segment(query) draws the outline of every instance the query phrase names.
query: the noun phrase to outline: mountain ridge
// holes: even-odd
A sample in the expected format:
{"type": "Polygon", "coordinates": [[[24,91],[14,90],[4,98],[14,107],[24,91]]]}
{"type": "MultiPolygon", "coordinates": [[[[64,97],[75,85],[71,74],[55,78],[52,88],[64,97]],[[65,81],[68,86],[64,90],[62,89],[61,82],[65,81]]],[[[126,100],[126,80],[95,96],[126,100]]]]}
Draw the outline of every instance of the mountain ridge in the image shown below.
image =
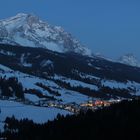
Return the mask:
{"type": "Polygon", "coordinates": [[[130,53],[125,55],[124,55],[119,58],[118,61],[118,62],[128,65],[136,67],[140,67],[140,63],[136,57],[135,58],[134,54],[130,53]]]}
{"type": "Polygon", "coordinates": [[[62,52],[60,53],[67,52],[73,52],[78,53],[84,55],[90,55],[92,54],[90,50],[84,46],[76,39],[69,33],[65,32],[63,28],[59,26],[54,26],[50,25],[46,22],[40,20],[39,17],[36,16],[32,14],[28,14],[20,13],[13,17],[2,20],[0,20],[0,42],[6,44],[18,45],[32,47],[40,47],[48,49],[53,51],[62,52]]]}

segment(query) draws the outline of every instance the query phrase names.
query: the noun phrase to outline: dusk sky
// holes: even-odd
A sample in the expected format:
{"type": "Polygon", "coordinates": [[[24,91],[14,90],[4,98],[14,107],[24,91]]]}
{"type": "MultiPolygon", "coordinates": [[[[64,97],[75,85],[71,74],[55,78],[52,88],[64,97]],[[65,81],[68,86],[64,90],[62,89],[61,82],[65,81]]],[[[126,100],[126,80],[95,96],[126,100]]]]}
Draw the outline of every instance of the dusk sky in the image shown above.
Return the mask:
{"type": "Polygon", "coordinates": [[[59,25],[63,27],[67,31],[71,33],[79,40],[93,51],[94,53],[99,52],[104,55],[111,58],[115,58],[115,59],[121,55],[128,53],[134,53],[140,60],[140,54],[139,56],[140,50],[140,0],[1,0],[0,11],[0,19],[1,19],[16,15],[18,13],[33,13],[49,23],[55,25],[59,25]]]}

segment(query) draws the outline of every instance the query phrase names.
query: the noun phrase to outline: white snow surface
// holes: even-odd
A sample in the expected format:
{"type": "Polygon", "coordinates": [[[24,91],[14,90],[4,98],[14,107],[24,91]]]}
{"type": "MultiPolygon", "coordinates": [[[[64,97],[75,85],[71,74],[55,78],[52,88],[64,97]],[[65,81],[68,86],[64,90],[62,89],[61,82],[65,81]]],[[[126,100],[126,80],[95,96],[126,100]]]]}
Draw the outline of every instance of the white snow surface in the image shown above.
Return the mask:
{"type": "Polygon", "coordinates": [[[54,79],[58,79],[67,83],[71,83],[69,84],[73,87],[83,86],[82,87],[91,89],[92,90],[98,90],[98,87],[92,84],[88,84],[77,80],[75,80],[61,76],[59,76],[55,75],[54,79]]]}
{"type": "Polygon", "coordinates": [[[29,99],[27,100],[34,102],[38,102],[40,99],[38,96],[31,94],[26,93],[25,95],[25,99],[29,99]]]}
{"type": "MultiPolygon", "coordinates": [[[[0,117],[0,122],[3,122],[6,118],[7,117],[12,117],[14,115],[16,119],[17,119],[21,120],[19,119],[29,118],[27,119],[32,120],[37,123],[44,123],[48,121],[48,120],[52,120],[59,114],[57,113],[64,115],[71,114],[70,112],[63,110],[51,107],[52,108],[48,107],[40,107],[28,105],[25,105],[21,103],[13,101],[0,100],[0,106],[1,110],[0,117]]],[[[4,125],[0,124],[2,125],[1,127],[4,125]]]]}
{"type": "Polygon", "coordinates": [[[43,60],[40,65],[43,67],[49,66],[54,67],[53,62],[54,61],[48,60],[43,60]]]}
{"type": "MultiPolygon", "coordinates": [[[[27,74],[17,71],[13,71],[13,70],[5,66],[1,65],[0,64],[0,69],[6,70],[6,73],[5,74],[0,72],[0,76],[2,76],[2,77],[6,75],[7,78],[12,77],[17,77],[20,83],[22,83],[23,87],[23,88],[30,89],[35,89],[40,91],[44,94],[50,96],[52,96],[49,92],[36,85],[36,83],[43,83],[41,84],[46,85],[54,90],[60,91],[61,95],[60,97],[55,96],[56,99],[62,99],[64,104],[65,103],[76,102],[78,104],[79,104],[88,100],[88,96],[86,96],[74,91],[70,91],[66,89],[61,88],[61,87],[54,82],[50,80],[48,80],[41,78],[37,77],[27,74]]],[[[96,87],[86,84],[90,87],[96,88],[96,87]]],[[[26,97],[31,99],[31,96],[27,95],[26,97]]],[[[85,86],[86,87],[83,82],[80,83],[84,84],[81,86],[85,86]]],[[[58,77],[58,76],[56,77],[61,79],[63,77],[58,77]]],[[[78,81],[77,84],[80,84],[78,81]]]]}
{"type": "Polygon", "coordinates": [[[6,72],[10,72],[13,71],[13,70],[1,64],[0,65],[0,70],[2,70],[6,72]]]}
{"type": "Polygon", "coordinates": [[[127,65],[133,66],[140,67],[140,63],[136,57],[132,54],[127,54],[123,56],[122,55],[119,59],[119,62],[127,65]]]}
{"type": "Polygon", "coordinates": [[[16,54],[12,52],[8,51],[1,50],[0,53],[1,54],[9,56],[15,56],[16,54]]]}
{"type": "Polygon", "coordinates": [[[140,84],[135,82],[129,81],[125,82],[127,83],[123,82],[117,82],[113,80],[102,80],[102,85],[107,86],[109,86],[111,88],[122,88],[127,89],[129,87],[134,87],[135,84],[135,87],[140,88],[140,84]]]}
{"type": "Polygon", "coordinates": [[[62,53],[68,52],[70,51],[84,55],[88,55],[91,56],[91,51],[83,45],[69,33],[65,32],[63,28],[56,26],[54,26],[50,25],[46,22],[41,21],[38,17],[32,14],[28,14],[20,13],[15,16],[2,20],[0,20],[0,33],[1,43],[5,43],[13,45],[19,45],[24,46],[37,48],[39,47],[43,48],[62,53]]]}

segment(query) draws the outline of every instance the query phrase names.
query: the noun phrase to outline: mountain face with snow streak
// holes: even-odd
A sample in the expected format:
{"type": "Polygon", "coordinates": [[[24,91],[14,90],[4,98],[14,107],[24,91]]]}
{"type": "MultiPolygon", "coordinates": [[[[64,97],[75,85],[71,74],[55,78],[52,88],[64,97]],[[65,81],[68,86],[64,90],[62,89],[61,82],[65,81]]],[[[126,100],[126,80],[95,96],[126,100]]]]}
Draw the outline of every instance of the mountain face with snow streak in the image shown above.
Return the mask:
{"type": "Polygon", "coordinates": [[[140,64],[137,59],[133,54],[127,54],[123,56],[122,55],[119,59],[119,62],[127,65],[133,66],[140,67],[140,64]]]}
{"type": "Polygon", "coordinates": [[[30,47],[39,48],[43,48],[54,51],[62,53],[67,52],[72,52],[84,55],[91,55],[91,51],[87,48],[85,46],[81,45],[79,41],[72,37],[72,35],[64,31],[64,29],[60,27],[56,26],[52,26],[50,25],[46,22],[41,21],[38,17],[30,14],[24,14],[20,13],[13,17],[6,19],[0,21],[0,43],[14,45],[26,46],[30,47]]]}

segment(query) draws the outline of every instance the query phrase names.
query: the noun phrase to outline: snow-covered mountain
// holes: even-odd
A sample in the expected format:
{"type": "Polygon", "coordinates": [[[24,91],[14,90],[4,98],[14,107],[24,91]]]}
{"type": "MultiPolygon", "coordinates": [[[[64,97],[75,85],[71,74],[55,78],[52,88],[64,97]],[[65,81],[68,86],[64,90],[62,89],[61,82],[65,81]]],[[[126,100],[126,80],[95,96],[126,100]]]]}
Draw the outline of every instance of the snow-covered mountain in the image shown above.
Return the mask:
{"type": "Polygon", "coordinates": [[[71,34],[66,32],[63,28],[56,26],[52,26],[50,25],[46,22],[41,21],[37,16],[30,14],[26,14],[20,13],[15,16],[7,19],[5,19],[0,21],[0,43],[15,45],[18,45],[31,47],[35,47],[39,48],[39,47],[48,49],[53,51],[60,52],[73,52],[78,53],[84,55],[91,55],[91,51],[87,48],[85,46],[81,45],[79,41],[74,38],[71,34]]]}
{"type": "Polygon", "coordinates": [[[26,118],[31,119],[38,123],[39,123],[54,119],[57,115],[59,113],[64,115],[79,112],[82,107],[82,105],[92,100],[115,100],[135,98],[135,97],[140,96],[140,68],[122,64],[108,59],[102,56],[96,55],[91,56],[91,52],[83,46],[68,33],[64,31],[61,27],[52,26],[47,23],[42,21],[36,16],[24,14],[19,14],[14,17],[0,21],[0,108],[1,112],[0,125],[0,131],[3,127],[5,118],[14,115],[17,119],[26,118]],[[72,53],[64,53],[66,52],[74,52],[72,53]]]}
{"type": "Polygon", "coordinates": [[[140,67],[140,63],[137,59],[133,54],[127,54],[125,55],[120,57],[118,61],[121,63],[132,66],[140,67]]]}

